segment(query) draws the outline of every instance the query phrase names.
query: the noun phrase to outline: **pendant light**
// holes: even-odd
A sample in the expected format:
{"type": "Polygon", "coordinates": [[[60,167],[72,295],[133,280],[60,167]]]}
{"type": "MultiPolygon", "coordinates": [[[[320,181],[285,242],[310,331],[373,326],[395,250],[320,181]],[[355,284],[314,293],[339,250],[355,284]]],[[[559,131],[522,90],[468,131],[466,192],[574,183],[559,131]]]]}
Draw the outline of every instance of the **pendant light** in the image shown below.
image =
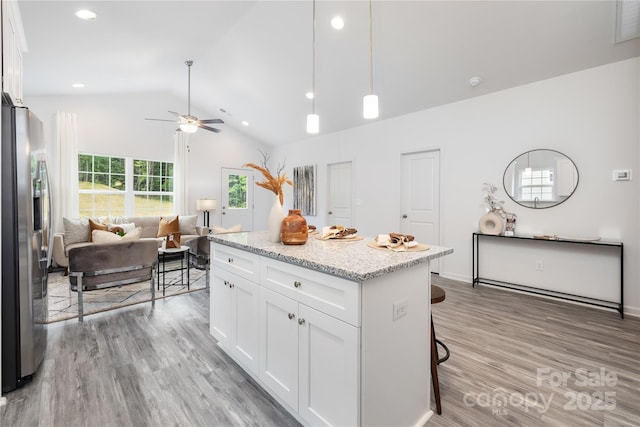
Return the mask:
{"type": "Polygon", "coordinates": [[[370,31],[370,94],[363,97],[363,117],[366,119],[372,119],[377,118],[379,114],[378,103],[378,97],[374,94],[373,89],[373,25],[372,4],[372,0],[369,0],[369,9],[370,31]]]}
{"type": "Polygon", "coordinates": [[[315,81],[315,67],[316,45],[316,4],[315,0],[313,0],[313,27],[312,50],[312,89],[313,97],[311,98],[312,104],[312,110],[311,114],[307,115],[307,122],[306,129],[307,133],[314,134],[319,133],[319,116],[315,112],[315,100],[316,96],[315,81]]]}

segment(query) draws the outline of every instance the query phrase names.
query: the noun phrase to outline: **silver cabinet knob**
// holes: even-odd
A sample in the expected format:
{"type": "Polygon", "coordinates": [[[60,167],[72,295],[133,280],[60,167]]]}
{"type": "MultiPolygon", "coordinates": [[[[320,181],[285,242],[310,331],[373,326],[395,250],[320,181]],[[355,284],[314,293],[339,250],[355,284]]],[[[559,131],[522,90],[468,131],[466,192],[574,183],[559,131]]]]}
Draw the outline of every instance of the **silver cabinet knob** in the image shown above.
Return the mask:
{"type": "Polygon", "coordinates": [[[299,325],[303,325],[305,323],[305,319],[302,318],[298,319],[298,321],[299,325]]]}
{"type": "Polygon", "coordinates": [[[233,263],[233,258],[228,258],[228,263],[233,263]]]}
{"type": "Polygon", "coordinates": [[[403,214],[402,217],[403,218],[405,219],[409,217],[408,216],[407,214],[403,214]]]}
{"type": "Polygon", "coordinates": [[[297,288],[301,286],[301,282],[299,281],[294,281],[294,288],[295,286],[297,288]]]}
{"type": "Polygon", "coordinates": [[[331,215],[334,213],[331,211],[329,211],[328,214],[331,215]]]}
{"type": "Polygon", "coordinates": [[[288,316],[289,319],[291,320],[295,318],[295,314],[293,313],[289,313],[288,316]]]}

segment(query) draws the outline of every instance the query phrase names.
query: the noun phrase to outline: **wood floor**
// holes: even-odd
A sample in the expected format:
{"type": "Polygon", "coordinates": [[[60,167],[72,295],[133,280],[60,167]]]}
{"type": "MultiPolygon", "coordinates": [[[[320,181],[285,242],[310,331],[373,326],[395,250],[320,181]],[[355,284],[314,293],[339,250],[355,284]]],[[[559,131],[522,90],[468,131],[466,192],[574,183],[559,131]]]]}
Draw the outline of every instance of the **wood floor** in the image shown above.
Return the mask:
{"type": "MultiPolygon", "coordinates": [[[[451,349],[451,358],[439,366],[443,413],[432,417],[427,426],[640,426],[640,320],[631,318],[621,320],[617,313],[486,287],[475,287],[434,276],[434,282],[446,290],[446,300],[432,307],[437,336],[451,349]]],[[[88,316],[83,325],[73,320],[50,325],[47,354],[43,365],[31,384],[6,395],[8,402],[0,411],[0,426],[291,426],[299,424],[216,347],[208,332],[209,294],[204,290],[159,301],[153,310],[146,304],[88,316]]]]}

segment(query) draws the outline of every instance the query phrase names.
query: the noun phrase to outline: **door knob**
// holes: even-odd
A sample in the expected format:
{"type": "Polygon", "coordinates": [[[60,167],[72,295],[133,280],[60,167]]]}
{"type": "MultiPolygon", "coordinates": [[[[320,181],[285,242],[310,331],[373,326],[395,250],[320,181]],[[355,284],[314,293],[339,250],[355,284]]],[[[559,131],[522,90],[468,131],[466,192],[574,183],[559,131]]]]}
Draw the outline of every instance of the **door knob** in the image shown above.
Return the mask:
{"type": "Polygon", "coordinates": [[[402,217],[403,218],[405,219],[409,217],[408,216],[407,214],[403,214],[402,217]]]}
{"type": "Polygon", "coordinates": [[[334,213],[331,211],[329,211],[328,214],[331,215],[334,213]]]}

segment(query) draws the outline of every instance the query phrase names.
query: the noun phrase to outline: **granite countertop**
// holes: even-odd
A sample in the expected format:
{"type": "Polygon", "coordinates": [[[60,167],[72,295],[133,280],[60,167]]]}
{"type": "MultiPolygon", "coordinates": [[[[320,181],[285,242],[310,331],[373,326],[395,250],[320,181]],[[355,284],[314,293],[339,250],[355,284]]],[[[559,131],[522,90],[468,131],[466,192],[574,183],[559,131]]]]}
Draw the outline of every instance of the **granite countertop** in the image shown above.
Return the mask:
{"type": "Polygon", "coordinates": [[[351,241],[322,241],[311,235],[305,245],[286,245],[269,241],[265,231],[208,235],[210,241],[315,270],[350,280],[361,282],[422,263],[453,253],[452,248],[429,245],[430,249],[426,251],[412,252],[396,252],[386,249],[372,248],[366,245],[374,240],[370,237],[365,237],[361,240],[351,241]]]}

